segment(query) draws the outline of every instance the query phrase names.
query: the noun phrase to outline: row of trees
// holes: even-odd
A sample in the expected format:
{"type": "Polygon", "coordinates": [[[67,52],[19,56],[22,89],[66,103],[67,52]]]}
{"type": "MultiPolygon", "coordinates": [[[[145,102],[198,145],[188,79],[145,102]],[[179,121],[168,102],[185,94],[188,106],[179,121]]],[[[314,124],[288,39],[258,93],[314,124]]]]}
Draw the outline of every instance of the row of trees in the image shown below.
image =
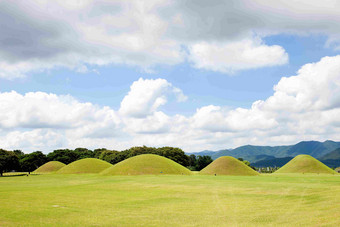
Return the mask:
{"type": "Polygon", "coordinates": [[[143,147],[133,147],[123,151],[109,150],[104,148],[92,150],[84,148],[77,148],[73,150],[69,149],[59,149],[45,155],[40,151],[36,151],[25,155],[21,150],[7,151],[0,148],[0,173],[13,170],[27,172],[32,172],[40,166],[49,161],[59,161],[65,164],[68,164],[74,161],[85,158],[98,158],[113,164],[117,163],[131,157],[142,154],[154,154],[166,157],[192,170],[200,170],[212,162],[211,156],[203,156],[187,155],[180,148],[168,147],[164,147],[158,148],[142,146],[143,147]]]}
{"type": "Polygon", "coordinates": [[[192,153],[189,157],[189,166],[188,168],[193,171],[199,171],[206,167],[208,165],[213,161],[211,157],[209,156],[196,156],[193,154],[192,153]]]}
{"type": "Polygon", "coordinates": [[[3,172],[11,171],[12,170],[30,172],[34,170],[48,161],[48,160],[45,154],[44,154],[40,151],[33,152],[29,154],[25,154],[21,151],[19,150],[9,151],[1,149],[0,150],[0,175],[2,176],[3,172]]]}

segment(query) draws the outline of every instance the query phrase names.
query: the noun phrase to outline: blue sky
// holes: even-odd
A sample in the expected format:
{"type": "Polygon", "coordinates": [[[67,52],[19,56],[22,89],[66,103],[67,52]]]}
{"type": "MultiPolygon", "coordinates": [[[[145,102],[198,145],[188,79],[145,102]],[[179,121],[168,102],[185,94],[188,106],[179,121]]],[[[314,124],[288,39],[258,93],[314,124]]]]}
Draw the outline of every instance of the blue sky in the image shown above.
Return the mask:
{"type": "Polygon", "coordinates": [[[88,147],[92,149],[102,147],[119,150],[134,146],[171,146],[180,147],[189,152],[211,149],[216,150],[248,144],[265,145],[279,145],[296,143],[301,140],[340,140],[337,115],[340,110],[340,99],[335,95],[340,89],[340,56],[340,13],[337,1],[329,1],[325,4],[303,0],[295,4],[286,4],[282,1],[264,3],[260,1],[218,1],[208,6],[202,1],[153,1],[148,3],[141,1],[104,1],[99,3],[94,1],[42,2],[32,0],[24,3],[0,2],[0,26],[2,30],[0,37],[0,145],[7,149],[21,149],[27,152],[40,149],[46,153],[58,148],[88,147]]]}

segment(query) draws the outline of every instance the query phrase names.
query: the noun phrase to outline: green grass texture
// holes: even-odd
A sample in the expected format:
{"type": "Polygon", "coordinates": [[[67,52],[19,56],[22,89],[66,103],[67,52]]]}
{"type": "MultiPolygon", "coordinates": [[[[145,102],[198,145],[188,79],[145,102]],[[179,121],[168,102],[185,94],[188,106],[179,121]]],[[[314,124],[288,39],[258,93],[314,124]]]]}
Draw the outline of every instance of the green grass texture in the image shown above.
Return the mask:
{"type": "Polygon", "coordinates": [[[107,169],[100,173],[103,175],[144,175],[149,174],[154,175],[163,174],[167,174],[192,175],[191,171],[179,164],[167,158],[158,155],[150,154],[143,154],[141,155],[135,156],[122,161],[107,169]]]}
{"type": "Polygon", "coordinates": [[[237,226],[340,226],[340,176],[325,174],[271,174],[261,175],[257,177],[247,176],[173,175],[108,176],[103,177],[97,174],[45,174],[39,175],[0,178],[0,226],[12,227],[19,226],[112,226],[237,226]]]}
{"type": "Polygon", "coordinates": [[[337,174],[336,172],[322,163],[316,159],[309,155],[298,155],[285,165],[276,171],[275,173],[313,173],[332,174],[337,174]]]}
{"type": "Polygon", "coordinates": [[[258,173],[242,162],[230,156],[224,156],[217,159],[200,171],[200,174],[217,175],[226,175],[245,176],[255,176],[260,174],[258,173]]]}
{"type": "Polygon", "coordinates": [[[81,159],[73,162],[65,166],[56,172],[56,173],[61,174],[71,174],[90,173],[98,173],[112,166],[111,164],[105,161],[99,159],[91,158],[84,158],[86,159],[81,159]]]}
{"type": "Polygon", "coordinates": [[[57,171],[65,166],[67,166],[63,163],[58,161],[51,161],[49,162],[48,162],[41,166],[32,173],[36,173],[39,174],[48,173],[53,173],[57,171]]]}

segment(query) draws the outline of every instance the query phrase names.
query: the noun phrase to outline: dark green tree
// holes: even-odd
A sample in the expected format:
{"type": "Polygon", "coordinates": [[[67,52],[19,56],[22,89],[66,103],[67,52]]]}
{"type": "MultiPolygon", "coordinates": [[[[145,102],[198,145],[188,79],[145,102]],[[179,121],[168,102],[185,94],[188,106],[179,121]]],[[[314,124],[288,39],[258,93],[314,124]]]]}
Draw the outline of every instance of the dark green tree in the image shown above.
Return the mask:
{"type": "Polygon", "coordinates": [[[198,156],[196,168],[197,171],[199,171],[206,167],[208,165],[213,161],[211,157],[209,156],[198,156]]]}
{"type": "Polygon", "coordinates": [[[117,163],[118,159],[117,157],[119,153],[118,151],[110,150],[102,150],[100,154],[99,159],[106,161],[112,164],[113,164],[117,163]]]}
{"type": "Polygon", "coordinates": [[[14,152],[1,149],[0,150],[0,176],[2,176],[4,172],[13,170],[17,170],[19,167],[19,159],[17,155],[14,152]]]}
{"type": "Polygon", "coordinates": [[[157,153],[160,155],[170,159],[184,166],[189,166],[189,157],[185,154],[183,150],[179,148],[169,147],[162,147],[157,149],[157,153]]]}
{"type": "Polygon", "coordinates": [[[132,147],[126,151],[127,157],[128,158],[138,155],[145,154],[157,154],[157,149],[152,147],[142,146],[140,147],[132,147]]]}
{"type": "Polygon", "coordinates": [[[29,154],[25,154],[21,160],[20,158],[20,166],[22,171],[26,171],[30,173],[39,167],[47,162],[48,160],[45,154],[44,155],[41,151],[37,151],[29,154]]]}
{"type": "Polygon", "coordinates": [[[47,159],[50,161],[59,161],[65,164],[68,164],[79,159],[79,153],[76,152],[72,150],[66,149],[57,149],[59,150],[55,150],[47,155],[47,159]]]}
{"type": "Polygon", "coordinates": [[[196,156],[193,154],[192,153],[189,157],[189,166],[196,166],[197,162],[196,156]]]}
{"type": "Polygon", "coordinates": [[[25,154],[20,150],[13,150],[13,151],[18,157],[20,160],[25,154]]]}
{"type": "Polygon", "coordinates": [[[103,151],[107,151],[109,149],[103,148],[96,148],[98,149],[94,149],[93,154],[94,152],[94,158],[98,158],[98,160],[100,156],[103,151]]]}
{"type": "Polygon", "coordinates": [[[91,158],[95,157],[94,156],[94,155],[93,151],[89,150],[85,148],[77,148],[73,151],[76,153],[77,153],[78,157],[78,159],[91,158]]]}

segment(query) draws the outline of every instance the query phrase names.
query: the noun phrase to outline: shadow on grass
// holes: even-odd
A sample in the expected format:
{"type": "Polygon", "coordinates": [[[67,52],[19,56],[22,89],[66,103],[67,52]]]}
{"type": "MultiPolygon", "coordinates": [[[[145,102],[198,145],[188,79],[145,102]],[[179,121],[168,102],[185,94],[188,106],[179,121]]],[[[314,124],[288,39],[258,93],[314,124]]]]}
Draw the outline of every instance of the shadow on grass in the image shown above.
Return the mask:
{"type": "Polygon", "coordinates": [[[5,173],[1,176],[0,177],[14,177],[23,176],[28,176],[26,177],[31,176],[40,175],[38,174],[30,173],[32,174],[25,173],[19,172],[21,173],[5,173]]]}

